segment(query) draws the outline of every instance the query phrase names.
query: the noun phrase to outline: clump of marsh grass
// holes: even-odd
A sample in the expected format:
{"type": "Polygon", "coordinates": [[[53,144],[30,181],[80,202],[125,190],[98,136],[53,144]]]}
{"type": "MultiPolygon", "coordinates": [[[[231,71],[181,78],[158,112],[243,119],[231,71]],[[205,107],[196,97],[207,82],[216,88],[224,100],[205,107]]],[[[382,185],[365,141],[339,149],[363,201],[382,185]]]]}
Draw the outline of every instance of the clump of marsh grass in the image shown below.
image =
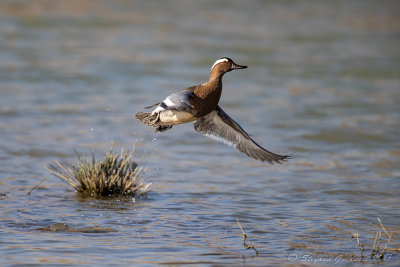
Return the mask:
{"type": "Polygon", "coordinates": [[[145,169],[142,167],[138,167],[138,163],[133,160],[133,153],[128,153],[121,149],[121,154],[114,153],[111,149],[102,160],[96,161],[94,155],[90,158],[74,150],[78,159],[77,165],[64,166],[57,161],[54,161],[54,164],[49,164],[47,169],[54,175],[58,177],[74,188],[79,193],[97,197],[108,196],[116,196],[120,195],[138,197],[143,196],[149,189],[151,183],[144,183],[142,179],[145,169]]]}

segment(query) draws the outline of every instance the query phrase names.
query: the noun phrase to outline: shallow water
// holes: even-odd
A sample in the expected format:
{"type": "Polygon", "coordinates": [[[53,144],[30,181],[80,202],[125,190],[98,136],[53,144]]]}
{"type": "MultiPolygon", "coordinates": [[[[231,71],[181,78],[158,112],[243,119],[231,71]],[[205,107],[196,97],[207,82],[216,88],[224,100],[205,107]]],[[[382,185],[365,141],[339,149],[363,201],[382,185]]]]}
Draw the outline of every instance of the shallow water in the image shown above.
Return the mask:
{"type": "MultiPolygon", "coordinates": [[[[376,231],[380,231],[377,216],[393,236],[388,248],[400,248],[400,110],[398,106],[400,99],[400,5],[395,1],[266,1],[177,1],[111,1],[1,1],[0,6],[0,159],[0,265],[66,265],[155,264],[242,265],[338,264],[347,265],[360,263],[360,251],[351,235],[358,232],[366,254],[370,254],[376,231]],[[207,80],[209,68],[216,59],[223,56],[231,57],[239,64],[249,65],[249,69],[228,73],[224,78],[224,89],[221,106],[263,145],[276,153],[293,153],[297,156],[285,164],[269,165],[247,158],[232,148],[215,142],[193,131],[192,125],[181,125],[161,134],[155,134],[133,118],[133,114],[154,103],[171,93],[207,80]],[[29,195],[27,193],[49,173],[44,167],[53,161],[75,162],[74,149],[101,157],[113,143],[115,150],[135,147],[137,160],[148,169],[144,178],[153,183],[152,190],[144,199],[86,199],[78,196],[60,180],[52,176],[29,195]],[[259,253],[244,248],[238,219],[259,253]]],[[[384,265],[400,265],[400,252],[388,251],[384,265]]],[[[368,257],[363,263],[376,263],[368,257]]]]}

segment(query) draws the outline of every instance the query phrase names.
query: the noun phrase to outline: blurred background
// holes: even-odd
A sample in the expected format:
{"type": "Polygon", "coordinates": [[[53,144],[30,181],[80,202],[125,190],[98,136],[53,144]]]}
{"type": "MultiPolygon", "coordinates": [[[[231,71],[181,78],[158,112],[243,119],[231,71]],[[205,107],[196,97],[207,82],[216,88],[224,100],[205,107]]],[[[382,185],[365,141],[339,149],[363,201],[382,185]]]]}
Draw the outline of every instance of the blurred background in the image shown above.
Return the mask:
{"type": "MultiPolygon", "coordinates": [[[[4,1],[0,1],[0,213],[1,265],[24,264],[109,264],[117,262],[128,264],[202,264],[290,264],[286,256],[294,252],[298,257],[293,264],[299,263],[302,255],[327,258],[360,256],[351,234],[358,231],[368,251],[372,246],[378,226],[377,216],[393,235],[389,248],[400,248],[400,140],[400,5],[398,1],[205,1],[45,1],[4,1]],[[207,81],[210,68],[215,60],[223,56],[232,58],[236,63],[250,66],[245,70],[231,72],[224,76],[224,89],[220,105],[264,147],[279,154],[295,153],[296,157],[283,165],[270,165],[250,159],[230,147],[213,141],[195,132],[191,124],[177,126],[162,134],[156,134],[133,118],[135,113],[177,91],[207,81]],[[45,168],[51,161],[76,162],[73,149],[100,157],[113,145],[115,150],[135,147],[137,160],[148,168],[146,179],[153,183],[153,191],[142,201],[80,199],[57,178],[51,177],[28,197],[27,192],[49,173],[45,168]],[[259,256],[244,249],[236,219],[239,219],[254,245],[259,249],[259,256]],[[42,229],[62,222],[77,231],[50,232],[42,229]],[[87,225],[115,230],[99,233],[84,233],[87,225]]],[[[386,263],[394,266],[400,264],[400,254],[392,251],[386,263]]]]}

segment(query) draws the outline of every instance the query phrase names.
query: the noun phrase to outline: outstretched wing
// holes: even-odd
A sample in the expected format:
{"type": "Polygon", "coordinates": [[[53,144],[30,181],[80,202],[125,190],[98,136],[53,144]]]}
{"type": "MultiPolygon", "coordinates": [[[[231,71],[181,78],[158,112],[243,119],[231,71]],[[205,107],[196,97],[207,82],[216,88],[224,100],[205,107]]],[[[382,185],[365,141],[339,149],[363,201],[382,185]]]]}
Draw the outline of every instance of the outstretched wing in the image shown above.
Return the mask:
{"type": "Polygon", "coordinates": [[[261,161],[266,161],[270,163],[283,161],[289,157],[288,155],[281,155],[275,154],[265,149],[259,145],[250,138],[249,134],[244,131],[243,128],[232,119],[217,105],[217,108],[209,114],[195,121],[194,125],[194,129],[208,136],[220,139],[226,143],[233,145],[237,149],[248,156],[261,161]]]}

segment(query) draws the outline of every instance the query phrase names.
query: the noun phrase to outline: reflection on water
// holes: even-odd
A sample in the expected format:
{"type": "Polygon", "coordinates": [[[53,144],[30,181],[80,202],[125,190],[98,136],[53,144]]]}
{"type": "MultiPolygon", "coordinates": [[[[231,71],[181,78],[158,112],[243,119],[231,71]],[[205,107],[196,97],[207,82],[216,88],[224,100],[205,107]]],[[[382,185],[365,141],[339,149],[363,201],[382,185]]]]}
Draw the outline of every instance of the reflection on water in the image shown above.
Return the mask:
{"type": "MultiPolygon", "coordinates": [[[[399,18],[400,5],[395,1],[380,3],[373,1],[231,1],[227,2],[199,1],[95,1],[1,1],[0,6],[0,126],[2,141],[0,145],[1,265],[36,264],[154,264],[255,264],[260,265],[309,263],[321,256],[332,260],[341,257],[340,264],[350,264],[350,256],[361,256],[352,235],[357,231],[368,255],[378,229],[377,216],[393,236],[388,248],[399,248],[400,134],[399,126],[400,74],[399,18]],[[247,158],[230,147],[216,143],[194,132],[191,125],[178,126],[163,134],[156,134],[133,119],[134,113],[175,91],[206,81],[211,64],[221,56],[228,56],[250,68],[226,75],[221,106],[267,148],[278,153],[296,153],[296,157],[286,164],[270,166],[247,158]],[[153,191],[144,199],[135,202],[130,199],[82,199],[55,177],[50,178],[29,195],[28,191],[48,174],[43,167],[55,159],[64,162],[74,161],[73,148],[100,155],[109,149],[110,144],[130,149],[135,144],[137,160],[149,168],[147,179],[153,183],[153,191]],[[238,218],[250,239],[260,252],[258,256],[243,247],[242,233],[236,222],[238,218]]],[[[391,251],[386,263],[394,266],[400,264],[399,252],[391,251]]]]}

